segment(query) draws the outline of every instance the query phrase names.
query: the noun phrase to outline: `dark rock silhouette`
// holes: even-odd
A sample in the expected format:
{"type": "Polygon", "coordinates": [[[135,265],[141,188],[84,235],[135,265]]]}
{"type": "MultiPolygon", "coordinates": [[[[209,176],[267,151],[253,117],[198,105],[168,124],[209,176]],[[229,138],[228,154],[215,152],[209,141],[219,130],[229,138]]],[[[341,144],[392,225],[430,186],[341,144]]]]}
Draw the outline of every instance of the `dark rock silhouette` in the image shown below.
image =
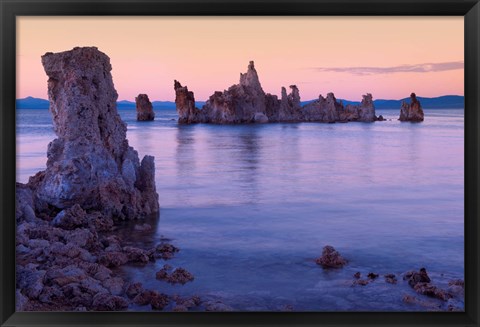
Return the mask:
{"type": "Polygon", "coordinates": [[[116,107],[117,93],[113,84],[109,57],[94,47],[85,47],[59,53],[48,53],[42,56],[42,63],[48,76],[48,91],[53,119],[54,130],[58,137],[49,144],[47,154],[47,168],[30,178],[28,185],[33,192],[36,212],[59,211],[78,205],[84,210],[99,211],[104,217],[116,219],[137,219],[159,211],[158,196],[156,191],[154,157],[146,156],[140,161],[137,153],[128,143],[126,136],[126,126],[118,114],[116,107]]]}
{"type": "Polygon", "coordinates": [[[189,91],[187,86],[183,87],[179,82],[175,80],[174,83],[174,87],[176,94],[175,102],[177,110],[179,117],[178,122],[186,124],[200,122],[204,122],[204,117],[203,113],[199,109],[195,107],[195,100],[193,92],[189,91]]]}
{"type": "Polygon", "coordinates": [[[253,61],[250,61],[246,74],[240,74],[240,81],[223,92],[216,91],[201,109],[195,107],[194,94],[176,80],[174,84],[176,95],[176,106],[179,117],[178,122],[182,124],[199,123],[231,124],[248,123],[287,122],[298,122],[307,121],[332,123],[353,121],[372,122],[377,120],[371,94],[364,95],[360,105],[348,105],[344,107],[342,103],[338,102],[333,93],[328,93],[327,98],[322,97],[302,107],[300,100],[300,91],[296,85],[290,85],[290,93],[282,86],[280,100],[276,95],[266,94],[263,90],[253,61]]]}
{"type": "Polygon", "coordinates": [[[416,97],[416,93],[411,93],[410,98],[411,102],[409,104],[403,101],[401,106],[399,120],[402,121],[420,122],[424,120],[424,113],[420,103],[416,97]]]}
{"type": "Polygon", "coordinates": [[[407,272],[404,276],[404,280],[407,280],[409,285],[419,294],[425,295],[437,298],[446,301],[454,296],[449,292],[434,285],[429,277],[425,268],[421,268],[418,272],[416,271],[407,272]]]}
{"type": "Polygon", "coordinates": [[[152,104],[146,94],[139,94],[135,99],[136,104],[137,120],[140,121],[150,121],[154,120],[155,115],[152,104]]]}
{"type": "Polygon", "coordinates": [[[316,259],[316,263],[324,268],[342,268],[347,262],[334,247],[328,245],[323,248],[322,254],[320,258],[316,259]]]}

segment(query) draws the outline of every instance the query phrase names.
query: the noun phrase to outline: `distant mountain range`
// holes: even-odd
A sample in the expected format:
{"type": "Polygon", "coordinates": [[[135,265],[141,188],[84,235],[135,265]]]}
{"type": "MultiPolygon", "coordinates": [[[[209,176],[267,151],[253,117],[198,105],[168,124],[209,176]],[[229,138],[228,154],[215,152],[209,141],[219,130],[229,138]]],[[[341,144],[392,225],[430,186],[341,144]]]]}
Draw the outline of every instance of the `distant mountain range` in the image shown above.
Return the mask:
{"type": "MultiPolygon", "coordinates": [[[[417,97],[421,104],[424,109],[464,109],[464,96],[452,95],[447,95],[445,96],[435,97],[431,98],[423,97],[417,97]]],[[[400,109],[402,101],[410,102],[410,97],[398,100],[392,100],[378,99],[373,101],[376,109],[400,109]]],[[[343,101],[344,105],[350,104],[357,105],[361,103],[358,101],[353,101],[336,99],[339,101],[343,101]]],[[[308,101],[302,102],[302,106],[315,100],[308,101]]]]}
{"type": "MultiPolygon", "coordinates": [[[[464,108],[464,96],[450,95],[430,98],[422,97],[416,97],[421,103],[422,107],[426,109],[460,109],[464,108]]],[[[44,99],[29,97],[16,100],[16,109],[49,109],[49,101],[44,99]]],[[[409,101],[409,98],[406,98],[398,100],[386,100],[382,99],[374,100],[375,109],[400,109],[402,101],[409,101]]],[[[170,101],[153,101],[152,104],[155,109],[175,109],[175,103],[170,101]]],[[[117,109],[135,109],[135,102],[124,100],[117,102],[117,109]]],[[[359,104],[359,102],[337,99],[343,102],[344,105],[351,104],[359,104]]],[[[198,100],[195,105],[200,108],[206,103],[198,100]]],[[[303,105],[314,101],[314,99],[300,103],[303,105]]]]}

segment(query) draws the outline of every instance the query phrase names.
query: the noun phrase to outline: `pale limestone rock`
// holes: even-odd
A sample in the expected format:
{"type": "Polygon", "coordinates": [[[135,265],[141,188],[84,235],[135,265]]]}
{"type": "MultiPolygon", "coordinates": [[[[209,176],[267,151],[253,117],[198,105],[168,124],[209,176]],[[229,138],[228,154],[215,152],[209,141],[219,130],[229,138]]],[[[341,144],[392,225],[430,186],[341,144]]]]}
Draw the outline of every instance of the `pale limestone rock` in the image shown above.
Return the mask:
{"type": "Polygon", "coordinates": [[[155,184],[154,158],[146,155],[140,163],[137,152],[128,144],[126,137],[126,126],[118,114],[116,107],[117,93],[113,84],[109,57],[94,47],[84,47],[58,53],[46,53],[41,60],[48,78],[48,91],[54,128],[57,138],[49,144],[47,154],[47,168],[30,178],[28,185],[33,191],[37,211],[66,209],[78,204],[82,209],[100,211],[105,218],[123,219],[137,219],[159,211],[159,207],[155,184]]]}

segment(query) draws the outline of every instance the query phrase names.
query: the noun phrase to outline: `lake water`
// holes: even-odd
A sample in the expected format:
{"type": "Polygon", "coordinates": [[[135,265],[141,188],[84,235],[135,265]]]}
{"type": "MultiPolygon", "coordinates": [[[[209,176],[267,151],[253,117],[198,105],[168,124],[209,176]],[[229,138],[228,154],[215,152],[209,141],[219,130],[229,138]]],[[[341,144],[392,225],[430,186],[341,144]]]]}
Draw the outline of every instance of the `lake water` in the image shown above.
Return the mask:
{"type": "MultiPolygon", "coordinates": [[[[164,265],[161,260],[143,267],[127,266],[116,272],[129,279],[140,280],[148,287],[172,294],[188,295],[197,294],[206,299],[219,300],[237,310],[279,310],[292,309],[296,311],[376,310],[385,311],[408,310],[427,310],[423,307],[401,302],[404,295],[417,295],[399,275],[407,271],[425,267],[435,284],[446,287],[448,280],[464,277],[464,110],[425,110],[425,122],[417,124],[398,122],[398,110],[376,110],[389,120],[384,122],[335,124],[305,123],[224,126],[218,125],[177,126],[175,110],[156,110],[156,121],[137,123],[135,110],[118,110],[128,127],[127,138],[142,158],[145,154],[155,155],[157,189],[161,208],[159,221],[150,221],[154,229],[149,233],[135,232],[126,224],[121,230],[132,244],[145,248],[158,243],[161,237],[169,238],[181,251],[168,263],[174,267],[183,267],[195,275],[195,280],[182,286],[172,286],[155,279],[155,273],[164,265]],[[324,270],[314,262],[327,244],[335,247],[349,262],[342,270],[324,270]],[[363,273],[398,274],[398,285],[387,284],[382,276],[367,286],[351,286],[356,271],[363,273]]],[[[52,130],[51,117],[47,110],[17,110],[17,181],[26,182],[30,176],[45,167],[47,145],[55,136],[52,130]]],[[[132,310],[144,310],[148,307],[133,307],[132,310]]]]}

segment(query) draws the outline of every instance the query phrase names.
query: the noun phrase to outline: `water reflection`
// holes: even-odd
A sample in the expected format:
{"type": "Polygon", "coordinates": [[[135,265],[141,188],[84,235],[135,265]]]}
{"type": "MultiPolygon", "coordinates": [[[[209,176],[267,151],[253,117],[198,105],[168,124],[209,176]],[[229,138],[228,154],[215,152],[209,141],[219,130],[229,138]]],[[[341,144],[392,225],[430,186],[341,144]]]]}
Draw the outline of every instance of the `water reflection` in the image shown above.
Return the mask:
{"type": "Polygon", "coordinates": [[[253,204],[259,202],[259,191],[258,178],[260,161],[262,156],[260,152],[260,145],[262,142],[262,134],[258,130],[262,127],[253,125],[254,126],[247,126],[241,133],[239,139],[239,156],[236,158],[239,162],[241,168],[239,173],[240,185],[243,193],[241,196],[245,201],[247,203],[253,204]]]}
{"type": "Polygon", "coordinates": [[[190,205],[193,196],[192,189],[195,180],[193,177],[195,174],[196,163],[195,136],[194,131],[196,127],[195,125],[178,125],[176,133],[176,143],[175,162],[177,181],[178,185],[182,186],[183,191],[176,194],[181,203],[188,205],[190,205]]]}
{"type": "Polygon", "coordinates": [[[195,159],[196,158],[195,151],[195,136],[194,132],[196,125],[179,125],[177,129],[176,136],[176,153],[175,155],[177,176],[193,176],[196,164],[195,159]]]}
{"type": "Polygon", "coordinates": [[[277,164],[281,164],[284,172],[289,172],[295,174],[299,167],[298,163],[302,158],[302,154],[299,150],[299,124],[292,123],[294,124],[281,124],[280,127],[281,131],[279,140],[273,139],[269,140],[269,142],[274,144],[278,142],[279,150],[278,154],[280,159],[277,164]]]}
{"type": "Polygon", "coordinates": [[[119,236],[124,246],[133,246],[148,249],[152,248],[162,241],[163,236],[159,228],[160,223],[159,214],[152,214],[143,220],[121,221],[117,223],[116,227],[115,234],[119,236]],[[151,228],[146,228],[145,224],[151,225],[151,228]],[[135,226],[139,226],[136,229],[135,226]]]}
{"type": "MultiPolygon", "coordinates": [[[[140,153],[155,155],[157,191],[160,195],[162,221],[150,220],[152,230],[141,232],[128,226],[121,236],[130,244],[143,248],[154,246],[165,235],[182,250],[168,263],[174,267],[184,267],[196,276],[194,282],[181,286],[168,284],[155,279],[155,274],[165,262],[161,261],[143,266],[124,266],[125,280],[141,281],[146,288],[184,296],[198,294],[204,299],[215,296],[237,310],[274,310],[290,304],[296,310],[416,310],[401,300],[405,294],[417,295],[407,284],[389,285],[379,279],[365,287],[351,287],[352,277],[356,271],[399,274],[425,266],[437,284],[463,277],[463,211],[463,157],[463,112],[428,117],[423,124],[399,123],[391,113],[392,121],[369,124],[318,124],[314,123],[231,126],[205,125],[180,126],[161,115],[151,125],[136,123],[133,113],[125,111],[124,115],[130,115],[129,142],[140,153]],[[326,273],[313,262],[325,244],[333,245],[351,262],[343,269],[326,273]],[[149,125],[156,130],[143,131],[149,125]]],[[[52,137],[41,139],[36,129],[25,128],[17,154],[19,170],[26,171],[35,159],[45,161],[45,149],[52,137]]]]}

